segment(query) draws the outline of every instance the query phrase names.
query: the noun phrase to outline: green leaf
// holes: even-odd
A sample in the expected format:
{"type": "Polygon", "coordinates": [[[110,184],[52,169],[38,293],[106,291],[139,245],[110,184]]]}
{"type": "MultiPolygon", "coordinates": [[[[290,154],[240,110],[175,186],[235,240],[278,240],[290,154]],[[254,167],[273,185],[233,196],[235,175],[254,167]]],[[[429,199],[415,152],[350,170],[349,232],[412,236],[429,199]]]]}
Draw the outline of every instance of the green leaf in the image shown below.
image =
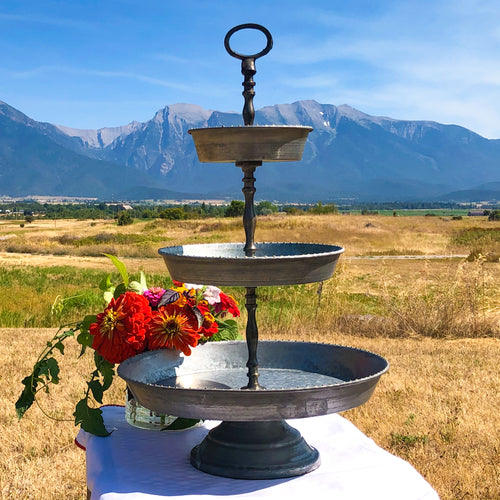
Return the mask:
{"type": "Polygon", "coordinates": [[[123,282],[116,287],[116,288],[114,292],[114,298],[116,299],[121,295],[127,291],[127,287],[126,286],[123,282]]]}
{"type": "Polygon", "coordinates": [[[85,347],[91,347],[93,342],[93,336],[87,331],[82,331],[77,337],[77,342],[81,345],[85,347]]]}
{"type": "Polygon", "coordinates": [[[103,387],[99,381],[97,380],[93,380],[89,382],[88,381],[88,386],[91,391],[94,398],[98,403],[102,404],[103,393],[104,393],[103,387]]]}
{"type": "Polygon", "coordinates": [[[142,294],[144,289],[140,283],[136,281],[130,281],[128,286],[127,289],[129,291],[136,292],[134,293],[142,294]]]}
{"type": "Polygon", "coordinates": [[[201,421],[197,419],[190,419],[186,418],[178,417],[171,424],[161,430],[180,430],[185,429],[191,427],[201,421]]]}
{"type": "Polygon", "coordinates": [[[111,434],[106,430],[102,416],[102,409],[91,408],[88,406],[87,399],[83,399],[77,403],[74,414],[75,420],[75,425],[80,425],[83,430],[97,436],[105,437],[111,434]]]}
{"type": "Polygon", "coordinates": [[[59,350],[61,354],[65,355],[64,354],[64,344],[60,341],[53,345],[54,348],[59,350]]]}
{"type": "Polygon", "coordinates": [[[22,381],[24,388],[20,396],[15,404],[16,412],[19,419],[21,419],[27,410],[31,407],[33,403],[35,398],[36,388],[36,382],[34,381],[34,377],[30,376],[25,377],[22,381]]]}
{"type": "Polygon", "coordinates": [[[118,270],[123,280],[125,287],[127,287],[129,282],[129,278],[128,273],[125,266],[123,262],[122,262],[115,256],[108,254],[103,253],[105,254],[104,255],[111,259],[111,260],[115,266],[118,270]]]}
{"type": "Polygon", "coordinates": [[[84,355],[86,351],[87,347],[92,347],[93,341],[93,337],[88,330],[82,330],[78,336],[77,337],[77,341],[82,347],[79,356],[80,357],[84,355]]]}
{"type": "Polygon", "coordinates": [[[88,332],[91,324],[95,323],[97,320],[97,316],[95,315],[86,315],[83,320],[79,325],[80,331],[84,332],[82,331],[88,332]]]}
{"type": "Polygon", "coordinates": [[[69,337],[74,337],[74,331],[72,328],[65,330],[61,328],[51,340],[47,342],[46,347],[39,356],[38,361],[34,364],[32,372],[29,376],[25,377],[22,381],[24,388],[20,396],[15,405],[17,416],[21,419],[24,414],[31,406],[36,398],[37,388],[39,383],[44,384],[43,388],[48,394],[49,390],[49,383],[58,384],[60,380],[59,378],[60,368],[56,358],[51,355],[57,350],[64,355],[64,340],[69,337]]]}
{"type": "Polygon", "coordinates": [[[39,361],[36,365],[37,369],[36,371],[38,376],[37,380],[42,380],[42,379],[38,377],[42,376],[47,378],[48,380],[49,378],[49,359],[53,359],[51,358],[44,358],[39,361]]]}
{"type": "Polygon", "coordinates": [[[242,336],[240,335],[237,322],[235,320],[229,319],[224,321],[217,319],[217,323],[220,330],[209,339],[211,341],[242,340],[242,336]]]}
{"type": "Polygon", "coordinates": [[[111,275],[109,274],[104,278],[103,278],[99,284],[99,289],[103,291],[103,292],[108,291],[111,287],[112,289],[111,275]]]}
{"type": "Polygon", "coordinates": [[[70,328],[70,329],[63,331],[59,333],[55,336],[55,339],[57,339],[62,342],[63,341],[67,338],[70,337],[74,337],[75,332],[73,328],[70,328]]]}
{"type": "Polygon", "coordinates": [[[106,360],[99,354],[95,351],[94,358],[96,367],[103,379],[102,387],[103,385],[103,391],[107,390],[111,386],[114,376],[115,376],[114,365],[106,360]]]}
{"type": "Polygon", "coordinates": [[[59,383],[59,375],[60,369],[58,363],[56,359],[52,357],[47,360],[47,363],[48,375],[52,383],[57,384],[59,383]]]}

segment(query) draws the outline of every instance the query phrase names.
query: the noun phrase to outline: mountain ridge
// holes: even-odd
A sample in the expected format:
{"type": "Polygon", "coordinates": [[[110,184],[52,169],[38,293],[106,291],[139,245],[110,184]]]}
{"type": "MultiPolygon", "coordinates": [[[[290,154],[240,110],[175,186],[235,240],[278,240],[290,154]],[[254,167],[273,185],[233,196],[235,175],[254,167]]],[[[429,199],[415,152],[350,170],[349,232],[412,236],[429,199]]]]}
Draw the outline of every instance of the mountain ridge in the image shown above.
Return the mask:
{"type": "MultiPolygon", "coordinates": [[[[449,193],[474,189],[480,184],[500,181],[500,140],[487,139],[463,127],[424,120],[398,120],[383,116],[371,116],[348,105],[320,104],[312,99],[256,109],[255,125],[305,125],[313,127],[306,144],[302,161],[293,163],[265,164],[257,170],[257,196],[273,200],[294,201],[313,201],[346,197],[374,200],[432,198],[449,193]]],[[[156,112],[150,120],[94,130],[85,130],[35,121],[0,100],[1,128],[24,128],[24,136],[29,129],[65,151],[66,159],[75,154],[87,159],[97,171],[116,171],[123,185],[123,192],[142,185],[176,192],[203,195],[216,192],[230,196],[241,196],[241,175],[234,172],[234,164],[202,164],[198,161],[192,138],[187,132],[190,128],[242,125],[241,114],[206,109],[194,104],[180,103],[166,106],[156,112]]],[[[0,175],[9,161],[4,152],[10,148],[0,136],[0,175]]],[[[92,194],[90,178],[88,184],[82,185],[79,194],[92,194]]],[[[0,194],[10,194],[2,181],[0,176],[0,194]]],[[[65,166],[55,163],[55,173],[63,171],[65,166]]],[[[52,190],[65,189],[60,185],[52,190]]],[[[99,191],[104,195],[105,190],[102,186],[99,191]]]]}

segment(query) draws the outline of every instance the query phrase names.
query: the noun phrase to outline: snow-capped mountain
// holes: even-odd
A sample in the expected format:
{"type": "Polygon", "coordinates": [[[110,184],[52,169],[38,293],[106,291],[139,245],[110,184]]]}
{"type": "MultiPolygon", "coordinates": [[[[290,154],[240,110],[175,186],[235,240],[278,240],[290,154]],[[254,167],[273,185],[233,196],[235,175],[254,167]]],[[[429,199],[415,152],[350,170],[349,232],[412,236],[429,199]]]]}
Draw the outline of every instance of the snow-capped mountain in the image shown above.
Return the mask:
{"type": "MultiPolygon", "coordinates": [[[[342,197],[391,200],[412,198],[427,199],[450,191],[470,189],[482,183],[500,181],[500,141],[486,139],[462,127],[427,121],[407,121],[367,115],[347,105],[337,106],[310,101],[264,107],[256,111],[255,125],[308,125],[315,129],[309,136],[301,162],[273,164],[264,164],[256,173],[257,198],[264,199],[294,201],[315,201],[342,197]]],[[[144,176],[140,182],[136,177],[130,186],[148,185],[183,192],[241,196],[241,171],[230,164],[199,164],[191,136],[187,132],[190,128],[242,125],[241,114],[207,110],[193,104],[174,104],[161,109],[147,122],[133,122],[124,126],[94,130],[78,130],[63,126],[36,122],[3,102],[0,108],[0,174],[14,159],[4,151],[23,146],[12,136],[2,138],[2,131],[29,130],[70,154],[75,154],[106,169],[123,169],[121,182],[125,185],[129,172],[144,176]]],[[[0,176],[0,194],[7,194],[2,181],[0,176]]],[[[36,140],[29,148],[36,157],[36,140]]],[[[55,160],[54,168],[60,171],[64,168],[55,160]]]]}

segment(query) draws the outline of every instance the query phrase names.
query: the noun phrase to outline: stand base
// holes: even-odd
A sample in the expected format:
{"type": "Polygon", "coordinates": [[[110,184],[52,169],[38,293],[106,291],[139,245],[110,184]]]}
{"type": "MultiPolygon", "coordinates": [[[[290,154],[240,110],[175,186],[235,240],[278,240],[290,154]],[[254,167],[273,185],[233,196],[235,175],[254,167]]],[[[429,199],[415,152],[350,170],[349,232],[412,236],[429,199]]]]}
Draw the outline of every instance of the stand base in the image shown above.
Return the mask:
{"type": "Polygon", "coordinates": [[[316,449],[308,445],[299,432],[282,420],[280,421],[256,421],[240,422],[224,421],[218,426],[210,431],[204,440],[191,451],[191,464],[198,469],[207,473],[219,476],[238,479],[277,479],[302,475],[316,469],[320,464],[319,454],[316,449]]]}

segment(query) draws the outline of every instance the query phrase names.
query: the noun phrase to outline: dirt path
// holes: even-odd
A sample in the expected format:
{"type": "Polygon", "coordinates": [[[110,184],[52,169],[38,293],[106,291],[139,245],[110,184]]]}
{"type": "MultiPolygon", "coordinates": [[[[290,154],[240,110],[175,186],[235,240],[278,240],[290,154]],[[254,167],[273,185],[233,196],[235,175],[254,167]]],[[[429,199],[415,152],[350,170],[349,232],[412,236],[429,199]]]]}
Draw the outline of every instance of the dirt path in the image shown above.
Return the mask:
{"type": "MultiPolygon", "coordinates": [[[[14,253],[0,252],[0,265],[13,266],[38,266],[42,267],[65,266],[109,270],[113,267],[111,261],[106,257],[75,256],[67,255],[37,254],[14,253]]],[[[158,258],[120,258],[127,266],[127,268],[132,269],[142,270],[150,272],[162,272],[166,269],[162,259],[159,255],[158,258]]]]}
{"type": "MultiPolygon", "coordinates": [[[[14,253],[0,252],[0,265],[13,266],[38,266],[42,267],[63,266],[67,266],[108,270],[112,268],[110,260],[106,257],[77,256],[67,255],[37,254],[14,253]]],[[[129,269],[142,270],[149,272],[165,272],[165,266],[160,256],[153,258],[137,258],[119,257],[129,269]]],[[[344,256],[343,259],[352,260],[413,260],[460,258],[465,258],[467,255],[394,255],[390,256],[344,256]]]]}

